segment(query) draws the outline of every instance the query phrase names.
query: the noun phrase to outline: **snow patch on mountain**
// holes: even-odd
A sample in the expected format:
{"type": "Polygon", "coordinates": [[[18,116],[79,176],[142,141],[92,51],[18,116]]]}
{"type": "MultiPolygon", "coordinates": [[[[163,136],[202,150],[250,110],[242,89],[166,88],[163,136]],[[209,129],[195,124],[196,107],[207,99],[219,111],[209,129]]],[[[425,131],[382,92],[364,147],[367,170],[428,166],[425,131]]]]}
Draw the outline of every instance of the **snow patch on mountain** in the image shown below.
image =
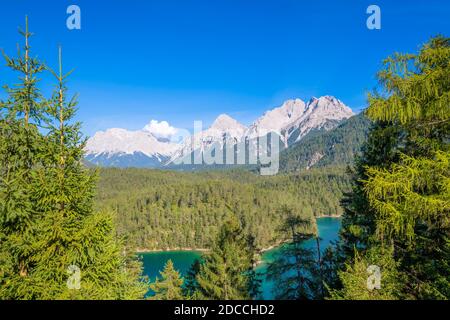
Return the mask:
{"type": "Polygon", "coordinates": [[[332,96],[325,96],[318,98],[313,97],[306,103],[300,99],[291,99],[284,102],[281,106],[266,112],[251,125],[246,133],[246,137],[250,139],[266,135],[270,132],[277,133],[283,141],[286,147],[288,147],[288,142],[293,135],[295,135],[294,143],[298,141],[309,132],[313,129],[324,129],[328,130],[334,127],[341,120],[351,117],[353,114],[352,110],[339,100],[332,96]]]}
{"type": "Polygon", "coordinates": [[[286,148],[299,141],[312,130],[330,130],[342,121],[354,115],[351,109],[338,99],[332,96],[324,96],[319,98],[313,97],[306,103],[300,99],[291,99],[286,101],[280,106],[266,112],[247,127],[228,115],[222,114],[217,117],[210,127],[204,130],[197,128],[192,136],[187,130],[175,128],[166,121],[160,121],[153,120],[141,130],[131,131],[125,129],[115,128],[97,132],[93,137],[88,140],[85,150],[88,159],[96,159],[98,163],[126,164],[133,163],[134,157],[139,165],[148,163],[153,166],[177,163],[181,158],[190,157],[194,151],[201,158],[205,151],[210,151],[218,145],[222,150],[225,143],[227,146],[246,141],[254,146],[258,138],[274,133],[280,137],[284,145],[279,147],[286,148]]]}
{"type": "Polygon", "coordinates": [[[201,153],[217,144],[221,149],[225,143],[230,144],[235,144],[241,141],[247,129],[248,128],[231,117],[225,114],[219,115],[208,129],[197,132],[186,138],[179,149],[173,155],[170,162],[188,156],[190,156],[193,151],[197,150],[201,153]]]}
{"type": "Polygon", "coordinates": [[[304,113],[283,128],[289,137],[288,138],[295,134],[295,142],[297,142],[313,129],[324,129],[329,130],[333,128],[341,121],[354,115],[353,111],[340,100],[332,96],[325,96],[318,98],[311,98],[306,105],[304,113]]]}
{"type": "Polygon", "coordinates": [[[112,155],[120,153],[129,155],[138,152],[150,157],[162,158],[170,156],[177,150],[178,144],[167,142],[160,142],[153,134],[148,131],[141,130],[137,131],[129,131],[125,129],[117,128],[113,128],[105,131],[99,131],[91,138],[87,142],[85,149],[87,155],[98,154],[107,154],[112,155]]]}
{"type": "Polygon", "coordinates": [[[281,106],[266,112],[251,125],[246,133],[246,137],[253,139],[262,136],[266,135],[271,132],[277,133],[279,136],[285,137],[284,130],[287,125],[293,121],[301,117],[305,110],[306,105],[305,102],[300,99],[291,99],[284,102],[281,106]]]}

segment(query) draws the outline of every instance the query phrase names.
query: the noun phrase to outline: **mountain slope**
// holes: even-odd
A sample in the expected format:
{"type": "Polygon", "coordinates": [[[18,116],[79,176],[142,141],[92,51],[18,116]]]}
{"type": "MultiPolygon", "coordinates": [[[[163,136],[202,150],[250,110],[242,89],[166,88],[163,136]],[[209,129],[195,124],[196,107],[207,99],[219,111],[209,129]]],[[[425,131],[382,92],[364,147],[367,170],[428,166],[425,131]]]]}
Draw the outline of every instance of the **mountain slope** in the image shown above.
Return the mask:
{"type": "Polygon", "coordinates": [[[280,171],[287,172],[298,171],[305,168],[318,167],[328,165],[341,165],[350,164],[353,160],[355,155],[357,155],[366,139],[368,131],[370,127],[370,121],[361,113],[346,120],[330,131],[320,130],[314,130],[305,136],[298,142],[280,153],[280,171]]]}
{"type": "Polygon", "coordinates": [[[305,106],[305,110],[301,116],[285,127],[285,131],[287,132],[288,140],[288,146],[299,141],[312,130],[319,129],[330,130],[335,127],[342,121],[351,117],[354,115],[353,111],[340,100],[332,96],[325,96],[318,98],[312,97],[305,106]]]}
{"type": "MultiPolygon", "coordinates": [[[[160,122],[153,120],[143,130],[131,131],[116,128],[98,132],[88,140],[86,148],[86,160],[95,165],[104,166],[129,167],[165,167],[174,169],[178,167],[182,169],[207,165],[212,169],[228,164],[242,164],[255,165],[260,162],[262,156],[267,156],[266,148],[270,148],[272,154],[276,154],[287,148],[298,143],[311,132],[332,130],[343,121],[353,115],[353,111],[338,99],[332,96],[325,96],[318,98],[313,97],[306,103],[299,99],[287,100],[280,106],[266,112],[248,127],[240,123],[226,114],[219,115],[209,128],[185,137],[181,143],[172,143],[169,134],[175,134],[179,129],[172,127],[165,121],[160,122]],[[274,137],[279,145],[277,149],[274,140],[268,143],[262,138],[274,137]]],[[[320,153],[314,157],[320,158],[320,153]]],[[[317,161],[312,158],[312,162],[317,161]]]]}
{"type": "Polygon", "coordinates": [[[203,163],[204,154],[212,148],[223,148],[225,144],[229,145],[233,145],[242,141],[247,127],[243,125],[236,120],[225,114],[222,114],[217,117],[213,123],[208,129],[195,133],[186,139],[172,156],[167,165],[175,165],[199,163],[199,164],[203,163]]]}
{"type": "Polygon", "coordinates": [[[313,98],[306,103],[299,99],[286,100],[282,105],[266,112],[247,128],[233,119],[226,115],[219,116],[210,128],[194,135],[187,139],[179,150],[171,157],[170,164],[203,164],[203,156],[206,152],[211,153],[215,145],[223,150],[224,144],[228,146],[242,142],[246,142],[245,151],[248,158],[251,152],[254,156],[257,152],[258,138],[266,136],[270,133],[280,137],[280,143],[278,152],[286,148],[291,144],[299,141],[312,130],[317,129],[331,130],[345,119],[353,116],[352,110],[335,97],[328,96],[313,98]]]}
{"type": "Polygon", "coordinates": [[[117,152],[111,153],[94,153],[86,154],[85,159],[92,166],[110,167],[125,168],[129,167],[142,168],[156,168],[162,166],[160,165],[170,158],[159,155],[158,157],[154,156],[149,156],[141,152],[136,151],[132,153],[117,152]]]}
{"type": "Polygon", "coordinates": [[[286,127],[295,120],[301,117],[305,110],[306,104],[300,99],[291,99],[286,101],[280,106],[266,112],[260,117],[252,123],[245,134],[250,140],[268,134],[269,132],[273,132],[283,137],[283,142],[287,141],[287,137],[284,137],[284,132],[286,132],[286,127]]]}
{"type": "Polygon", "coordinates": [[[121,167],[156,167],[167,161],[170,157],[178,148],[178,144],[162,141],[146,130],[133,131],[117,128],[113,128],[105,131],[97,132],[93,137],[88,140],[85,148],[86,154],[86,160],[95,165],[121,167]]]}

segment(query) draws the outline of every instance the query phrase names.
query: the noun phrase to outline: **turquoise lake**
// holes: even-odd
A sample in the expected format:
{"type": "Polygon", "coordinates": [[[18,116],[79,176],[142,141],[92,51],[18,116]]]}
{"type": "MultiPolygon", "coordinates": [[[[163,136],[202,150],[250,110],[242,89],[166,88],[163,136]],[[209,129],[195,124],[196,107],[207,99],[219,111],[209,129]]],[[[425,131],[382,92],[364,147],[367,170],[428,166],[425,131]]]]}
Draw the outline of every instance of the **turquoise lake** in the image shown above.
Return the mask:
{"type": "MultiPolygon", "coordinates": [[[[167,260],[171,259],[173,262],[176,269],[183,275],[185,275],[194,261],[201,257],[201,252],[193,251],[165,251],[163,252],[142,253],[141,255],[144,267],[144,274],[148,276],[151,281],[154,281],[156,276],[159,276],[159,271],[162,270],[167,260]]],[[[317,223],[320,237],[321,239],[320,245],[322,251],[333,241],[337,239],[341,223],[341,218],[322,217],[317,219],[317,223]]],[[[262,299],[272,299],[272,290],[273,284],[265,279],[264,275],[267,262],[270,262],[274,253],[279,249],[275,248],[265,252],[262,256],[262,263],[258,265],[256,270],[263,275],[262,292],[262,299]]],[[[315,247],[315,240],[309,240],[304,243],[304,247],[315,247]]]]}

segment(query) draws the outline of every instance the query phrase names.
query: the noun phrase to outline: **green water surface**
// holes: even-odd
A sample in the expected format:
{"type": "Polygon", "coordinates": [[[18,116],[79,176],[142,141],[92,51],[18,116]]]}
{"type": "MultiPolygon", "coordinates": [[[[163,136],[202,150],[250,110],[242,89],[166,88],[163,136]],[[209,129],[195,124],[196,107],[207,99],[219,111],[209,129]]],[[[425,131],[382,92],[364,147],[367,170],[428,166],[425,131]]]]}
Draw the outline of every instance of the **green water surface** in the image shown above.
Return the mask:
{"type": "MultiPolygon", "coordinates": [[[[159,271],[162,270],[167,260],[172,259],[174,266],[182,275],[185,275],[193,262],[201,257],[201,252],[195,251],[164,251],[162,252],[153,252],[140,254],[144,267],[144,274],[148,276],[151,281],[154,281],[156,276],[159,276],[159,271]]],[[[322,217],[317,219],[317,224],[321,240],[320,244],[322,252],[330,243],[330,242],[337,239],[341,223],[341,218],[322,217]]],[[[264,275],[267,262],[271,261],[278,248],[274,248],[264,253],[262,257],[262,263],[256,268],[257,272],[261,273],[263,281],[262,286],[262,299],[272,299],[272,290],[273,284],[265,279],[264,275]]],[[[315,240],[309,240],[304,243],[305,247],[315,247],[315,240]]]]}

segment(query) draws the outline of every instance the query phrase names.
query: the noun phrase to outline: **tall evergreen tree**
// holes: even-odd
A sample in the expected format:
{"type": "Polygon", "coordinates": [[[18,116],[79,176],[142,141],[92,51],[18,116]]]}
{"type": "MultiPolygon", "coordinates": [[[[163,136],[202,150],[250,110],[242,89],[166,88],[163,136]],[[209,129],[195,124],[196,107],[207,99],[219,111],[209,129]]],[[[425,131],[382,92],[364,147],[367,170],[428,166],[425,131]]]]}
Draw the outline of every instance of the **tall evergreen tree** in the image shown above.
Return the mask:
{"type": "Polygon", "coordinates": [[[195,259],[187,273],[184,280],[183,293],[184,297],[189,297],[195,299],[197,294],[199,294],[199,292],[200,288],[196,278],[200,270],[201,264],[200,260],[199,259],[195,259]]]}
{"type": "Polygon", "coordinates": [[[276,299],[285,300],[294,300],[318,298],[321,293],[320,255],[312,249],[304,247],[304,242],[309,239],[313,238],[314,234],[309,231],[311,222],[302,218],[290,209],[292,208],[282,207],[283,215],[287,217],[280,227],[280,232],[283,236],[283,242],[287,242],[277,252],[272,261],[267,268],[267,279],[274,282],[274,295],[276,299]]]}
{"type": "Polygon", "coordinates": [[[375,211],[370,205],[367,197],[364,191],[364,182],[367,178],[366,168],[370,166],[376,166],[380,168],[386,168],[392,163],[398,160],[399,155],[397,145],[401,135],[400,129],[396,126],[382,122],[378,122],[373,124],[368,138],[362,149],[362,155],[356,158],[354,168],[348,168],[348,173],[351,177],[352,181],[352,191],[345,194],[341,202],[344,212],[340,234],[341,242],[340,240],[338,253],[341,257],[340,262],[344,259],[353,256],[355,248],[363,250],[368,246],[375,229],[374,219],[375,211]]]}
{"type": "Polygon", "coordinates": [[[417,54],[397,54],[385,60],[385,67],[378,75],[383,91],[369,96],[370,107],[365,112],[376,123],[357,168],[353,193],[343,202],[346,208],[340,247],[346,265],[356,258],[351,252],[353,248],[359,251],[358,256],[364,258],[365,252],[378,247],[380,252],[387,252],[386,246],[394,246],[393,258],[398,265],[398,271],[407,278],[401,291],[404,298],[422,298],[442,299],[450,297],[449,239],[450,231],[449,155],[450,113],[450,38],[436,37],[423,46],[417,54]]]}
{"type": "Polygon", "coordinates": [[[36,179],[35,172],[40,163],[40,154],[44,148],[43,138],[39,131],[39,126],[44,119],[44,100],[37,86],[39,80],[38,76],[45,70],[45,66],[39,59],[31,57],[30,37],[32,36],[28,28],[28,19],[26,16],[25,29],[19,31],[25,40],[23,50],[18,48],[18,58],[11,58],[3,53],[8,67],[19,74],[19,83],[11,87],[5,86],[8,98],[0,104],[0,240],[1,244],[0,275],[0,297],[14,297],[12,291],[23,292],[28,288],[25,280],[34,264],[33,257],[35,246],[30,238],[35,231],[33,227],[35,222],[41,217],[33,197],[33,186],[36,179]]]}
{"type": "MultiPolygon", "coordinates": [[[[96,175],[82,165],[84,141],[81,136],[79,123],[72,121],[75,114],[76,98],[67,102],[65,80],[67,76],[63,74],[61,52],[59,53],[59,72],[52,71],[58,82],[53,97],[44,103],[45,107],[34,112],[32,106],[42,105],[36,102],[38,94],[30,95],[30,101],[19,102],[26,105],[23,117],[18,117],[16,91],[10,91],[9,111],[2,128],[13,128],[11,136],[14,140],[18,134],[13,131],[23,127],[27,139],[33,138],[39,146],[30,158],[32,162],[21,168],[21,174],[29,179],[20,183],[26,183],[26,189],[19,189],[22,196],[22,206],[29,208],[31,214],[27,215],[22,227],[20,219],[10,220],[17,212],[16,208],[11,206],[8,191],[8,180],[11,170],[3,171],[1,183],[2,206],[1,219],[2,254],[1,263],[5,263],[6,268],[0,275],[1,286],[0,297],[10,299],[111,299],[142,298],[146,289],[144,283],[140,281],[140,269],[136,261],[125,255],[121,245],[115,236],[113,217],[107,212],[93,212],[93,200],[95,189],[96,175]],[[43,134],[37,125],[44,123],[47,134],[43,134]],[[16,229],[11,232],[11,225],[16,229]],[[23,250],[27,256],[22,255],[23,250]]],[[[21,165],[20,150],[8,146],[10,142],[2,140],[1,158],[12,168],[21,165]]],[[[33,77],[24,77],[25,81],[38,81],[33,77]]],[[[16,65],[15,60],[7,58],[9,64],[16,65]]],[[[25,34],[26,40],[29,34],[27,26],[25,34]]],[[[30,70],[30,67],[23,66],[24,70],[30,70]]],[[[38,64],[29,62],[31,66],[38,64]]]]}
{"type": "Polygon", "coordinates": [[[240,223],[236,217],[230,216],[222,226],[216,241],[210,253],[204,255],[200,270],[196,278],[200,288],[199,296],[206,299],[221,300],[229,300],[250,299],[255,292],[255,278],[253,269],[255,253],[251,244],[249,245],[249,238],[244,234],[240,223]]]}
{"type": "Polygon", "coordinates": [[[179,272],[174,269],[173,262],[170,260],[168,260],[165,265],[164,270],[160,272],[161,276],[161,279],[156,278],[154,283],[150,284],[150,288],[155,292],[155,295],[150,298],[156,300],[182,300],[184,297],[182,291],[183,280],[180,276],[179,272]]]}

